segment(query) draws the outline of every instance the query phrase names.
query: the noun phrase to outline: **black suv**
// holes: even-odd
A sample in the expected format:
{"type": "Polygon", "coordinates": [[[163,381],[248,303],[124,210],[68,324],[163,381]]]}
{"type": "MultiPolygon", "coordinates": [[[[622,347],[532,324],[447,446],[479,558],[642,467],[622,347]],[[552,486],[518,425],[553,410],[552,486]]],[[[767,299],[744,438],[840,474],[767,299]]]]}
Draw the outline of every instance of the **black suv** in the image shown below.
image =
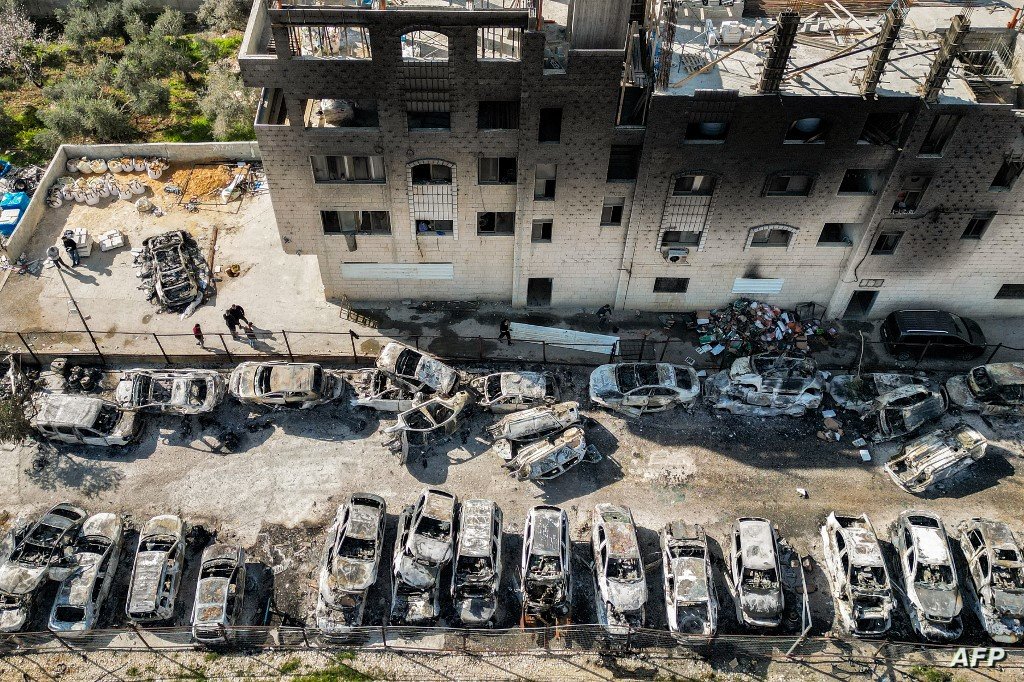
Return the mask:
{"type": "Polygon", "coordinates": [[[925,356],[958,359],[974,359],[984,353],[986,344],[984,334],[976,322],[945,311],[931,310],[906,310],[893,312],[886,317],[880,329],[880,336],[888,352],[901,361],[921,358],[925,356]]]}

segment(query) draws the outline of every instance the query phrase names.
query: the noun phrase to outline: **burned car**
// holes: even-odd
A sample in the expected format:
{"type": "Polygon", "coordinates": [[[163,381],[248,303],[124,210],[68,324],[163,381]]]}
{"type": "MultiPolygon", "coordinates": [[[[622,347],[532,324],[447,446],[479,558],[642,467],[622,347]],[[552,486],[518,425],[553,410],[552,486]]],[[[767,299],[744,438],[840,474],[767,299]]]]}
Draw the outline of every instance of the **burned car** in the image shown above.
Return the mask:
{"type": "Polygon", "coordinates": [[[294,363],[278,361],[262,362],[242,362],[231,372],[229,380],[229,393],[243,403],[290,407],[304,409],[329,402],[341,396],[344,384],[336,374],[326,371],[317,363],[294,363]]]}
{"type": "Polygon", "coordinates": [[[987,415],[1017,415],[1024,414],[1024,363],[1009,362],[985,365],[973,368],[965,375],[951,377],[945,384],[950,401],[965,410],[977,412],[987,415]]]}
{"type": "Polygon", "coordinates": [[[550,405],[558,401],[559,391],[552,374],[544,372],[503,372],[492,374],[472,380],[469,385],[481,396],[477,402],[480,406],[494,413],[505,414],[539,406],[550,405]]]}
{"type": "Polygon", "coordinates": [[[376,367],[409,387],[411,391],[446,396],[454,392],[460,380],[458,372],[434,357],[398,342],[389,342],[381,351],[376,362],[376,367]]]}
{"type": "Polygon", "coordinates": [[[899,557],[898,562],[902,576],[903,589],[899,591],[915,631],[925,640],[938,642],[957,640],[964,631],[961,615],[962,602],[957,575],[944,526],[938,515],[923,511],[905,511],[899,515],[891,533],[891,541],[899,557]]]}
{"type": "Polygon", "coordinates": [[[899,388],[884,395],[875,400],[867,419],[876,421],[876,429],[871,435],[872,441],[881,442],[912,434],[925,424],[942,416],[946,409],[946,399],[941,393],[930,391],[922,386],[911,385],[899,388]]]}
{"type": "Polygon", "coordinates": [[[916,494],[926,493],[934,486],[957,476],[983,457],[987,447],[987,439],[979,432],[965,424],[959,424],[951,428],[936,430],[905,443],[900,454],[890,459],[883,467],[897,485],[908,492],[916,494]]]}
{"type": "Polygon", "coordinates": [[[221,374],[213,370],[194,369],[182,370],[153,370],[137,369],[126,372],[120,380],[115,390],[115,401],[122,409],[161,412],[183,415],[194,415],[212,411],[224,398],[226,391],[226,382],[221,374]]]}
{"type": "Polygon", "coordinates": [[[821,530],[825,563],[837,614],[843,628],[855,636],[867,637],[884,635],[890,629],[893,604],[893,596],[887,569],[875,531],[867,516],[838,515],[834,512],[829,514],[821,530]]]}
{"type": "Polygon", "coordinates": [[[117,405],[101,399],[79,394],[56,394],[46,393],[38,397],[35,402],[36,413],[31,420],[31,425],[45,438],[66,443],[96,446],[120,446],[129,444],[139,433],[141,422],[134,413],[120,409],[117,405]]]}
{"type": "Polygon", "coordinates": [[[449,398],[438,396],[432,397],[397,416],[397,423],[385,429],[384,433],[396,433],[400,432],[424,434],[440,430],[447,434],[453,433],[457,426],[456,418],[467,406],[469,402],[469,392],[462,391],[449,398]]]}
{"type": "Polygon", "coordinates": [[[523,603],[521,627],[530,627],[563,625],[568,623],[572,598],[572,581],[570,557],[571,548],[568,518],[564,510],[554,506],[539,505],[530,509],[527,515],[524,530],[521,566],[523,603]]]}
{"type": "Polygon", "coordinates": [[[742,624],[758,627],[776,627],[781,623],[784,607],[784,595],[782,586],[778,536],[772,524],[766,519],[753,517],[739,518],[734,524],[730,552],[730,571],[738,622],[742,624]]]}
{"type": "Polygon", "coordinates": [[[802,416],[809,410],[820,406],[825,383],[824,374],[818,371],[812,358],[782,354],[764,353],[736,359],[729,370],[720,372],[708,378],[704,384],[704,396],[716,409],[725,410],[737,415],[754,416],[802,416]]]}
{"type": "Polygon", "coordinates": [[[604,503],[595,505],[592,522],[592,540],[595,570],[597,611],[599,624],[616,628],[643,627],[645,620],[645,606],[648,598],[645,574],[632,513],[627,507],[604,503]]]}
{"type": "Polygon", "coordinates": [[[1016,644],[1024,640],[1024,558],[1021,547],[1007,525],[1002,522],[979,518],[972,518],[958,525],[959,544],[967,561],[967,586],[972,595],[972,605],[985,631],[993,641],[1006,644],[1016,644]]]}
{"type": "Polygon", "coordinates": [[[205,549],[202,556],[191,622],[193,639],[200,644],[213,644],[224,643],[232,637],[225,629],[239,624],[246,587],[245,554],[241,547],[215,543],[205,549]]]}
{"type": "Polygon", "coordinates": [[[126,610],[129,619],[137,623],[150,623],[169,620],[173,616],[175,603],[184,569],[185,542],[183,533],[184,527],[180,518],[173,515],[159,515],[148,520],[141,530],[130,581],[126,610]]]}
{"type": "Polygon", "coordinates": [[[926,378],[907,374],[891,373],[865,373],[858,375],[838,375],[831,378],[827,385],[828,393],[841,408],[855,412],[861,416],[868,414],[872,409],[877,399],[896,390],[909,386],[921,386],[927,388],[930,382],[926,378]]]}
{"type": "Polygon", "coordinates": [[[511,459],[502,465],[518,480],[550,480],[560,476],[584,460],[593,461],[599,458],[593,446],[588,446],[583,430],[577,426],[572,426],[557,435],[541,439],[517,449],[511,459]]]}
{"type": "Polygon", "coordinates": [[[5,538],[2,555],[6,557],[0,565],[0,632],[16,632],[24,626],[35,593],[47,578],[62,580],[69,574],[71,566],[65,555],[77,537],[78,531],[86,517],[86,512],[70,504],[62,503],[51,508],[36,522],[27,528],[15,529],[5,538]]]}
{"type": "Polygon", "coordinates": [[[715,588],[710,554],[704,529],[700,525],[689,526],[679,521],[666,524],[661,533],[663,584],[669,630],[675,633],[714,636],[717,630],[718,612],[719,605],[715,588]]]}
{"type": "Polygon", "coordinates": [[[150,298],[155,299],[162,309],[177,312],[199,304],[208,292],[212,292],[212,279],[210,269],[194,238],[185,230],[176,230],[145,239],[142,243],[142,252],[136,262],[142,265],[141,274],[143,285],[150,289],[150,298]]]}
{"type": "Polygon", "coordinates": [[[320,565],[316,619],[318,629],[327,637],[361,625],[368,591],[376,580],[383,545],[386,504],[379,496],[366,493],[353,493],[345,504],[338,507],[334,522],[328,531],[320,565]]]}
{"type": "Polygon", "coordinates": [[[74,568],[70,575],[62,581],[49,616],[48,629],[68,637],[81,636],[96,628],[103,604],[111,588],[120,555],[123,536],[123,526],[120,518],[114,513],[100,513],[88,518],[83,524],[74,545],[74,568]]]}
{"type": "Polygon", "coordinates": [[[441,572],[452,559],[456,497],[439,489],[424,488],[414,505],[405,508],[399,518],[393,560],[393,594],[390,618],[391,624],[427,624],[435,622],[440,615],[439,594],[439,581],[441,572]]]}
{"type": "Polygon", "coordinates": [[[647,412],[654,412],[692,403],[700,393],[700,381],[695,370],[691,367],[666,363],[619,363],[599,366],[591,373],[589,389],[590,399],[596,404],[634,416],[647,412]]]}
{"type": "Polygon", "coordinates": [[[353,388],[352,407],[362,407],[389,412],[404,412],[414,407],[415,393],[405,385],[380,370],[374,369],[367,369],[356,372],[350,382],[353,388]]]}
{"type": "Polygon", "coordinates": [[[579,404],[571,400],[546,407],[539,407],[509,414],[486,428],[488,434],[496,441],[524,442],[538,439],[565,429],[580,422],[579,404]]]}
{"type": "Polygon", "coordinates": [[[498,596],[502,570],[502,511],[492,500],[472,499],[462,502],[459,515],[459,528],[454,556],[451,590],[456,616],[461,624],[467,626],[492,626],[497,614],[498,596]]]}

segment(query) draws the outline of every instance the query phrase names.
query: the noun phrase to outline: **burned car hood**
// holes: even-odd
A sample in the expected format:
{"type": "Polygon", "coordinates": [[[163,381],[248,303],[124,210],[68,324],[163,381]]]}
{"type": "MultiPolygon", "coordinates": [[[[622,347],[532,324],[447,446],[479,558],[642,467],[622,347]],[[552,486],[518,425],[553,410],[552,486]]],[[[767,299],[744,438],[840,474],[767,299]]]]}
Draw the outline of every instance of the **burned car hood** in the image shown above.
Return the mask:
{"type": "Polygon", "coordinates": [[[621,395],[615,373],[616,365],[609,364],[598,367],[592,373],[590,379],[590,389],[592,394],[602,397],[612,397],[621,395]]]}
{"type": "Polygon", "coordinates": [[[0,592],[12,595],[25,595],[31,593],[40,585],[47,575],[47,566],[26,566],[6,561],[0,568],[0,592]]]}
{"type": "Polygon", "coordinates": [[[647,592],[646,583],[641,580],[627,583],[608,580],[607,586],[607,600],[617,611],[629,612],[641,610],[647,600],[647,592]]]}
{"type": "Polygon", "coordinates": [[[953,589],[947,590],[940,590],[924,588],[919,585],[914,590],[922,612],[932,619],[947,621],[952,619],[960,613],[962,605],[958,590],[953,589]]]}
{"type": "Polygon", "coordinates": [[[992,607],[995,612],[1001,615],[1016,618],[1020,618],[1024,617],[1024,593],[1020,592],[1011,592],[1000,590],[994,590],[992,607]]]}
{"type": "Polygon", "coordinates": [[[425,565],[417,561],[411,556],[404,554],[400,557],[398,564],[397,570],[402,580],[411,586],[422,589],[429,589],[434,587],[437,582],[440,571],[439,567],[425,565]]]}
{"type": "Polygon", "coordinates": [[[370,587],[374,579],[374,562],[358,560],[342,557],[335,557],[333,570],[327,577],[327,587],[330,592],[338,591],[347,592],[354,592],[366,590],[370,587]]]}
{"type": "Polygon", "coordinates": [[[781,590],[759,591],[745,589],[742,593],[740,600],[743,611],[756,618],[773,618],[779,615],[782,609],[781,590]]]}
{"type": "Polygon", "coordinates": [[[483,623],[488,621],[494,616],[497,605],[497,598],[495,594],[483,597],[472,597],[457,599],[455,604],[459,620],[464,623],[483,623]]]}

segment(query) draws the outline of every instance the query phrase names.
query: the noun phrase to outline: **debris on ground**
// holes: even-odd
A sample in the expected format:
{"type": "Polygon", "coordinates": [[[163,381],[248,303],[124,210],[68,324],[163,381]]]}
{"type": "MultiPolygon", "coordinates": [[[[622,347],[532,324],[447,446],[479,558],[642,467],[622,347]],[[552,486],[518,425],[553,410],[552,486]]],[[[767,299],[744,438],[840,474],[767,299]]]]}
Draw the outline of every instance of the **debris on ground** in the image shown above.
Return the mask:
{"type": "Polygon", "coordinates": [[[839,331],[836,325],[814,317],[803,319],[794,311],[786,311],[779,307],[745,298],[741,298],[722,308],[697,313],[698,354],[710,352],[716,355],[727,349],[736,356],[769,351],[783,351],[806,352],[826,348],[838,338],[839,331]]]}
{"type": "Polygon", "coordinates": [[[209,266],[192,236],[183,230],[176,230],[145,239],[141,252],[135,257],[135,265],[138,266],[143,288],[149,291],[149,299],[160,305],[160,312],[193,309],[214,291],[213,282],[209,266]]]}

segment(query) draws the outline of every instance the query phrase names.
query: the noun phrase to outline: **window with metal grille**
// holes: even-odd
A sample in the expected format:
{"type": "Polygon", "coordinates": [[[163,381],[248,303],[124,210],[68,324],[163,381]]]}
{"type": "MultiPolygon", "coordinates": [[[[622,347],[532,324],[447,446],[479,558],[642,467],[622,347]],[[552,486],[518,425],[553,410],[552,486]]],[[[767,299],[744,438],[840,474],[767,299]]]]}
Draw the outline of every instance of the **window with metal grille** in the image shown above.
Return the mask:
{"type": "Polygon", "coordinates": [[[478,116],[478,129],[484,130],[505,129],[517,129],[519,125],[519,117],[520,101],[483,101],[479,103],[478,116]]]}
{"type": "Polygon", "coordinates": [[[514,234],[515,219],[515,212],[480,212],[478,215],[478,222],[477,231],[478,235],[510,235],[514,234]]]}
{"type": "Polygon", "coordinates": [[[391,235],[389,212],[385,211],[346,211],[324,210],[321,214],[324,234],[391,235]]]}
{"type": "Polygon", "coordinates": [[[641,149],[640,145],[612,145],[610,152],[607,176],[607,181],[635,181],[638,173],[641,149]]]}
{"type": "Polygon", "coordinates": [[[557,168],[557,164],[538,164],[536,168],[535,177],[535,189],[534,196],[535,200],[551,200],[555,198],[556,178],[557,168]]]}
{"type": "Polygon", "coordinates": [[[960,117],[952,114],[940,114],[935,117],[923,142],[919,151],[919,155],[940,155],[942,154],[958,123],[960,117]]]}
{"type": "Polygon", "coordinates": [[[993,180],[990,187],[990,191],[1007,191],[1011,189],[1014,183],[1024,169],[1024,162],[1005,160],[1001,166],[993,180]]]}
{"type": "Polygon", "coordinates": [[[539,112],[539,127],[538,140],[542,143],[556,143],[560,142],[560,138],[563,110],[560,108],[541,108],[539,112]]]}
{"type": "Polygon", "coordinates": [[[314,180],[318,183],[339,183],[343,182],[364,183],[382,183],[386,180],[383,160],[382,156],[329,156],[315,155],[310,157],[314,180]]]}
{"type": "Polygon", "coordinates": [[[994,213],[976,213],[971,218],[961,236],[961,239],[967,239],[980,240],[990,224],[995,215],[994,213]]]}
{"type": "Polygon", "coordinates": [[[369,30],[367,26],[331,25],[333,26],[289,26],[289,34],[292,51],[296,56],[359,59],[371,59],[369,30]]]}
{"type": "Polygon", "coordinates": [[[682,231],[673,230],[667,231],[662,235],[661,247],[694,246],[699,246],[702,232],[682,231]]]}
{"type": "Polygon", "coordinates": [[[655,280],[653,290],[654,293],[684,293],[688,290],[689,278],[657,277],[655,280]]]}
{"type": "Polygon", "coordinates": [[[813,177],[809,174],[780,173],[770,176],[767,182],[765,192],[766,196],[808,196],[812,185],[813,177]]]}
{"type": "Polygon", "coordinates": [[[552,231],[553,221],[549,219],[544,220],[533,220],[532,229],[531,241],[535,243],[550,243],[552,240],[552,231]]]}
{"type": "Polygon", "coordinates": [[[478,184],[517,184],[517,159],[513,157],[484,157],[479,159],[478,166],[478,184]]]}
{"type": "Polygon", "coordinates": [[[894,253],[903,235],[902,231],[884,232],[879,235],[872,250],[872,255],[890,255],[894,253]]]}
{"type": "Polygon", "coordinates": [[[1024,299],[1024,284],[1003,284],[995,296],[996,299],[1024,299]]]}
{"type": "Polygon", "coordinates": [[[709,196],[713,194],[715,188],[716,180],[713,176],[703,175],[683,175],[675,178],[673,182],[672,196],[709,196]]]}
{"type": "Polygon", "coordinates": [[[788,247],[793,234],[787,230],[775,229],[766,229],[754,232],[750,244],[751,247],[788,247]]]}
{"type": "Polygon", "coordinates": [[[600,226],[620,226],[622,222],[625,197],[605,197],[603,203],[600,226]]]}
{"type": "Polygon", "coordinates": [[[503,60],[516,61],[521,60],[522,29],[509,27],[480,27],[477,32],[477,60],[503,60]]]}

